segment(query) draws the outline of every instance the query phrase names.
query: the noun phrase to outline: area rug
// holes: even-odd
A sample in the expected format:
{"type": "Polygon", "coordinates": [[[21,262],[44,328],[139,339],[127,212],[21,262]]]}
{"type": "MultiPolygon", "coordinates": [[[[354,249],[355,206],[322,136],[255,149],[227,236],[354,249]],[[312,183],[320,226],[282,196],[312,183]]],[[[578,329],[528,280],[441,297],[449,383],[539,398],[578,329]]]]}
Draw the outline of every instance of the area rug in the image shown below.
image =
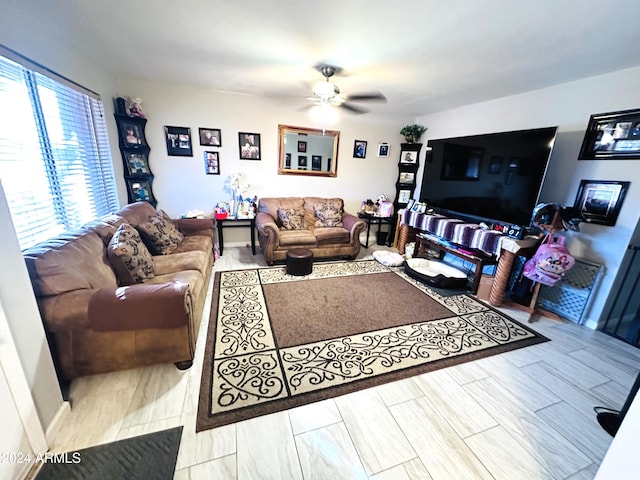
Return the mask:
{"type": "Polygon", "coordinates": [[[99,480],[112,479],[145,480],[149,479],[164,480],[172,480],[174,476],[183,426],[113,442],[76,451],[59,454],[51,454],[37,475],[35,480],[99,480]]]}
{"type": "Polygon", "coordinates": [[[316,263],[310,275],[299,277],[288,275],[283,267],[217,272],[215,276],[211,315],[204,356],[196,432],[294,407],[468,361],[549,340],[534,331],[467,294],[445,295],[408,276],[400,269],[386,267],[375,261],[348,262],[316,263]]]}

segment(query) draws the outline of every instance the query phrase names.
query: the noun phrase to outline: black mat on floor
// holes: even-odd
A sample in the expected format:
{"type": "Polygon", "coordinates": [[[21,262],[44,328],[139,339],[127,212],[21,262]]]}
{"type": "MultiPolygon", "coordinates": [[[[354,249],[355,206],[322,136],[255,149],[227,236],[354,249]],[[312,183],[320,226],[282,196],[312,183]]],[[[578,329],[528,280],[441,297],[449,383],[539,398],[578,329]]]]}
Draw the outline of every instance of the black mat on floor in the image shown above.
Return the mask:
{"type": "Polygon", "coordinates": [[[173,480],[183,426],[170,429],[122,440],[59,455],[55,461],[45,463],[37,475],[35,480],[86,480],[93,479],[106,480],[119,479],[134,480],[138,479],[173,480]]]}

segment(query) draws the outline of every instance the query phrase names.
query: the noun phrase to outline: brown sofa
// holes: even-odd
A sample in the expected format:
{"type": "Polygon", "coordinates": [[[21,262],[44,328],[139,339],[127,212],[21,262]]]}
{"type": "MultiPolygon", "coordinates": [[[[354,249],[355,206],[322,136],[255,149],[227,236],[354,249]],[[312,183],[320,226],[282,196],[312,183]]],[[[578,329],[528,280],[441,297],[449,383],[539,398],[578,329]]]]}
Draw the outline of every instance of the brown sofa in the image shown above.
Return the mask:
{"type": "Polygon", "coordinates": [[[366,227],[365,222],[357,217],[344,211],[344,202],[341,198],[299,197],[276,197],[259,199],[256,221],[259,242],[266,259],[269,264],[286,259],[286,253],[289,249],[300,248],[307,248],[313,252],[314,258],[344,257],[355,258],[360,250],[359,235],[366,227]],[[334,222],[323,223],[318,217],[328,204],[340,213],[333,218],[334,222]],[[300,212],[304,220],[301,225],[291,221],[292,226],[287,224],[287,213],[300,212]],[[336,226],[324,226],[336,224],[336,226]]]}
{"type": "MultiPolygon", "coordinates": [[[[123,241],[126,233],[136,232],[161,216],[148,202],[138,202],[127,205],[114,214],[86,225],[78,231],[54,238],[28,249],[23,252],[59,376],[66,380],[84,375],[118,370],[158,363],[174,363],[180,368],[188,368],[193,360],[195,345],[213,264],[214,221],[206,219],[179,219],[162,225],[170,226],[171,252],[152,256],[145,250],[149,263],[140,262],[140,269],[127,257],[118,257],[129,248],[123,241]],[[140,273],[147,277],[135,283],[123,279],[131,267],[133,277],[140,273]]],[[[133,243],[136,255],[144,253],[141,245],[133,243]]]]}

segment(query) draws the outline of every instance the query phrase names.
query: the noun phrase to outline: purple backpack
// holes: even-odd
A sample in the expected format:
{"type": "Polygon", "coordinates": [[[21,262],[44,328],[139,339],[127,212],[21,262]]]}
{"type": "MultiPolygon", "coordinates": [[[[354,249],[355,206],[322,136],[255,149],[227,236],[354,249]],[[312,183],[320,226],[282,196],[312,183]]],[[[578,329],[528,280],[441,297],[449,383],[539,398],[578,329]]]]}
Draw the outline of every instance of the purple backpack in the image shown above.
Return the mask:
{"type": "Polygon", "coordinates": [[[525,263],[524,268],[523,275],[532,280],[548,286],[553,286],[563,276],[565,272],[572,268],[575,263],[575,260],[564,245],[564,237],[558,237],[556,242],[553,234],[547,234],[541,245],[538,248],[535,254],[525,263]]]}

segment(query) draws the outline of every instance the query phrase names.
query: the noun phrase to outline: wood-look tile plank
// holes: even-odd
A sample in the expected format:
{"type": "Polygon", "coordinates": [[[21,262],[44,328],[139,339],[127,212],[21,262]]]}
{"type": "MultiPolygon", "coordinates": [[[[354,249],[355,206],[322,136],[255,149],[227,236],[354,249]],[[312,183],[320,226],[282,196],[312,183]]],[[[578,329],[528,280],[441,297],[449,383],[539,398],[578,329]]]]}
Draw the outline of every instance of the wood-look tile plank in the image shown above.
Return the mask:
{"type": "Polygon", "coordinates": [[[481,359],[476,361],[464,363],[443,369],[448,372],[451,377],[455,379],[458,384],[462,385],[486,378],[490,376],[486,369],[483,369],[481,359]]]}
{"type": "Polygon", "coordinates": [[[326,479],[339,480],[364,480],[368,478],[357,452],[343,423],[339,423],[296,435],[295,439],[303,475],[305,480],[322,480],[326,479]]]}
{"type": "Polygon", "coordinates": [[[237,471],[239,480],[259,479],[264,480],[275,480],[286,479],[294,480],[303,478],[292,431],[287,412],[279,412],[277,413],[263,416],[240,422],[236,424],[237,445],[237,471]]]}
{"type": "Polygon", "coordinates": [[[432,480],[432,478],[418,457],[415,459],[403,464],[384,471],[370,477],[370,480],[432,480]]]}
{"type": "Polygon", "coordinates": [[[447,422],[435,411],[425,397],[417,399],[390,407],[391,412],[413,447],[422,463],[434,480],[466,479],[470,480],[493,479],[492,475],[447,422]]]}
{"type": "Polygon", "coordinates": [[[416,457],[416,454],[381,399],[373,389],[368,389],[336,398],[336,403],[347,429],[362,460],[368,476],[405,462],[416,457]]]}
{"type": "Polygon", "coordinates": [[[596,419],[595,412],[590,419],[582,414],[564,402],[562,402],[537,411],[536,415],[543,419],[545,423],[561,434],[583,453],[593,461],[599,463],[601,462],[611,442],[612,438],[601,428],[596,419]]]}
{"type": "Polygon", "coordinates": [[[593,480],[600,466],[596,464],[592,464],[587,467],[566,478],[565,480],[593,480]]]}
{"type": "Polygon", "coordinates": [[[425,397],[448,423],[454,428],[458,435],[462,438],[498,425],[496,421],[470,396],[466,390],[453,379],[447,370],[438,370],[413,378],[424,393],[425,397]]]}
{"type": "Polygon", "coordinates": [[[486,359],[481,366],[490,374],[492,378],[498,379],[502,385],[524,405],[532,411],[558,402],[561,400],[543,385],[533,379],[520,368],[517,367],[501,356],[495,356],[486,359]]]}
{"type": "Polygon", "coordinates": [[[222,458],[201,463],[190,467],[175,471],[174,480],[199,480],[204,479],[227,480],[237,480],[237,475],[235,454],[222,458]]]}
{"type": "Polygon", "coordinates": [[[390,406],[420,397],[424,395],[422,391],[412,378],[408,378],[402,380],[380,385],[375,389],[386,406],[390,406]]]}
{"type": "Polygon", "coordinates": [[[529,375],[531,379],[539,383],[552,392],[559,398],[587,417],[593,416],[593,407],[602,404],[603,400],[594,394],[592,390],[581,388],[567,381],[562,377],[555,374],[553,366],[540,361],[540,363],[524,367],[522,371],[529,375]]]}
{"type": "Polygon", "coordinates": [[[630,389],[614,381],[611,381],[597,386],[589,390],[593,393],[593,395],[601,400],[601,403],[597,405],[616,410],[620,410],[624,404],[630,391],[630,389]]]}
{"type": "Polygon", "coordinates": [[[578,387],[588,389],[607,382],[609,378],[586,365],[567,354],[557,351],[548,348],[545,355],[545,361],[540,364],[545,368],[549,368],[551,372],[556,375],[561,376],[578,387]]]}
{"type": "Polygon", "coordinates": [[[610,358],[604,357],[597,350],[589,349],[577,350],[568,354],[573,358],[588,366],[596,371],[630,389],[635,381],[638,374],[638,367],[640,367],[640,361],[634,368],[610,358]]]}
{"type": "Polygon", "coordinates": [[[129,427],[123,427],[119,432],[117,436],[117,440],[125,439],[156,432],[177,427],[182,425],[180,416],[167,418],[136,425],[129,427]]]}
{"type": "Polygon", "coordinates": [[[491,378],[469,384],[464,387],[500,424],[518,442],[525,448],[530,448],[533,441],[535,445],[535,450],[550,472],[563,478],[589,465],[592,461],[583,454],[568,441],[558,432],[548,425],[532,411],[521,403],[506,387],[495,379],[491,378]]]}
{"type": "Polygon", "coordinates": [[[465,442],[474,453],[488,469],[496,480],[531,479],[537,480],[562,478],[555,475],[546,468],[544,460],[534,454],[533,450],[518,443],[504,427],[498,426],[471,436],[465,439],[465,442]]]}
{"type": "Polygon", "coordinates": [[[337,423],[342,422],[342,418],[336,404],[334,399],[328,399],[288,410],[293,433],[294,435],[337,423]]]}

